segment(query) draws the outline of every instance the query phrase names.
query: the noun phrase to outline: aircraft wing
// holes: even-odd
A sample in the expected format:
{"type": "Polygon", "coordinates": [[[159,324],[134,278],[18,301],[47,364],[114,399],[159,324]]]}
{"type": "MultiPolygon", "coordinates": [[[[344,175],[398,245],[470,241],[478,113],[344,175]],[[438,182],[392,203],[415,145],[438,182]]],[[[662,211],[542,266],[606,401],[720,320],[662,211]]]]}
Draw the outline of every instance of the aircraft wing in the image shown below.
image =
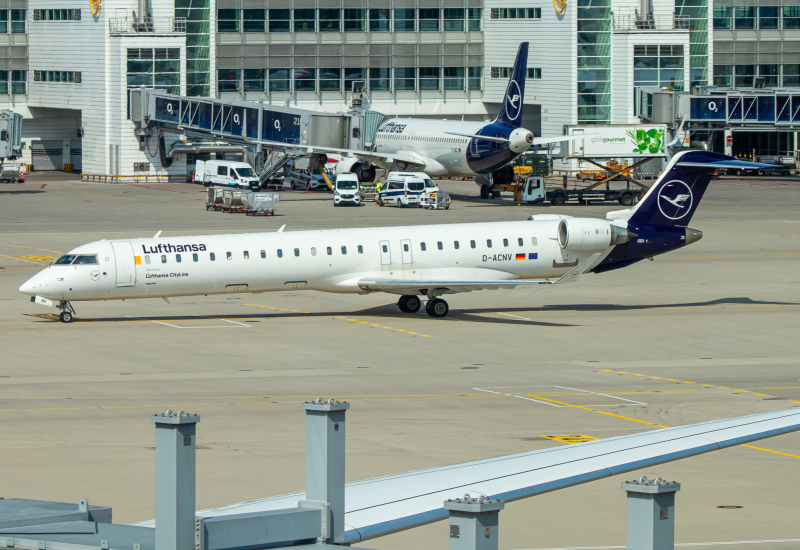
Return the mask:
{"type": "MultiPolygon", "coordinates": [[[[350,544],[408,529],[447,518],[448,514],[443,505],[444,500],[463,497],[467,493],[474,497],[483,495],[510,501],[537,495],[590,481],[794,431],[800,429],[800,408],[784,410],[646,432],[464,463],[415,471],[350,483],[346,487],[345,540],[350,544]]],[[[272,510],[296,506],[306,495],[299,492],[292,494],[200,511],[198,515],[210,517],[272,510]]],[[[153,526],[153,521],[139,525],[153,526]]]]}
{"type": "Polygon", "coordinates": [[[344,157],[356,157],[365,160],[382,168],[390,169],[396,165],[404,169],[423,169],[426,164],[424,158],[407,153],[397,153],[387,154],[371,151],[362,150],[344,149],[323,146],[291,144],[282,142],[258,140],[256,142],[269,148],[287,151],[301,151],[307,154],[320,153],[340,155],[344,157]]]}
{"type": "Polygon", "coordinates": [[[428,290],[433,289],[444,290],[443,294],[451,294],[482,290],[508,289],[521,286],[559,284],[576,281],[583,273],[589,269],[600,256],[599,252],[591,256],[556,280],[543,279],[539,280],[522,279],[508,280],[485,280],[471,281],[437,280],[383,279],[363,279],[358,281],[359,286],[363,291],[380,292],[386,292],[396,294],[428,294],[428,290]]]}

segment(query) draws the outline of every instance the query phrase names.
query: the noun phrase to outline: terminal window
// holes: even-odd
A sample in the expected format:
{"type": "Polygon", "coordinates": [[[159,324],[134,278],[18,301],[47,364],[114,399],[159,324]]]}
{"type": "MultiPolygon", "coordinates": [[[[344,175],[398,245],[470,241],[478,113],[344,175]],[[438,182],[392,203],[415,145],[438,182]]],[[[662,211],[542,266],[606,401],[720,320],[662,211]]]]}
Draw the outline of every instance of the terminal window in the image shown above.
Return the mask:
{"type": "Polygon", "coordinates": [[[33,9],[33,21],[81,21],[81,9],[33,9]]]}
{"type": "Polygon", "coordinates": [[[9,33],[9,29],[12,34],[24,34],[26,31],[26,10],[22,9],[14,9],[10,10],[6,9],[2,9],[0,12],[0,33],[5,34],[9,33]]]}

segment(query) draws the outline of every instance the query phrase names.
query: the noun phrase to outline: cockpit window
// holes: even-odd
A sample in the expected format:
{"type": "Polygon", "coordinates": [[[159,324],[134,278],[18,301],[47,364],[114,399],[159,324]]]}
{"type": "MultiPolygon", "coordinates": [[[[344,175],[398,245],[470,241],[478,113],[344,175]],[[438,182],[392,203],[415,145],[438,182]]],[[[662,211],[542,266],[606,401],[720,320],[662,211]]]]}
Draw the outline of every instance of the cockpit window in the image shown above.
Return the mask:
{"type": "Polygon", "coordinates": [[[88,264],[97,265],[98,263],[96,255],[78,255],[74,260],[73,264],[77,264],[90,265],[88,264]]]}
{"type": "Polygon", "coordinates": [[[67,265],[71,264],[78,265],[97,265],[98,263],[96,255],[64,255],[58,259],[55,263],[55,265],[67,265]]]}
{"type": "Polygon", "coordinates": [[[65,255],[61,257],[54,263],[57,265],[66,265],[71,264],[76,257],[75,255],[65,255]]]}

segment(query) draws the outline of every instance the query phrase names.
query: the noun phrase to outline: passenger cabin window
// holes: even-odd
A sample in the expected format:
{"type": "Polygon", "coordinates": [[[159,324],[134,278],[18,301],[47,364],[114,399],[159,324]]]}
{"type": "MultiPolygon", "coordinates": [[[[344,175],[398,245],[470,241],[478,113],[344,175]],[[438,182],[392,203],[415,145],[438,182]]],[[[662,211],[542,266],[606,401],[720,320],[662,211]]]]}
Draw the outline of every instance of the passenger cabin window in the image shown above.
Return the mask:
{"type": "Polygon", "coordinates": [[[181,256],[180,254],[176,254],[176,261],[177,263],[181,263],[181,256]]]}
{"type": "Polygon", "coordinates": [[[194,262],[198,262],[199,261],[199,257],[197,253],[193,253],[193,260],[194,262]]]}
{"type": "Polygon", "coordinates": [[[244,251],[243,253],[244,259],[249,259],[249,251],[244,251]]]}
{"type": "Polygon", "coordinates": [[[476,247],[476,242],[475,240],[471,240],[470,243],[471,248],[475,249],[476,247]]]}
{"type": "Polygon", "coordinates": [[[167,263],[167,256],[165,255],[161,255],[161,260],[163,264],[167,263]]]}
{"type": "Polygon", "coordinates": [[[218,166],[217,173],[217,175],[223,176],[227,176],[228,174],[227,167],[222,166],[218,166]]]}
{"type": "MultiPolygon", "coordinates": [[[[384,253],[388,252],[388,246],[384,244],[385,245],[381,245],[382,249],[382,250],[384,253]]],[[[423,251],[424,249],[424,242],[423,244],[423,251]]]]}
{"type": "Polygon", "coordinates": [[[403,246],[403,250],[406,252],[410,251],[409,250],[409,245],[406,243],[404,243],[403,246]]]}
{"type": "Polygon", "coordinates": [[[509,240],[506,238],[504,238],[503,241],[504,246],[507,247],[509,246],[509,240]]]}
{"type": "Polygon", "coordinates": [[[226,251],[226,256],[228,260],[232,260],[232,252],[228,251],[227,253],[226,251]]]}
{"type": "Polygon", "coordinates": [[[282,255],[282,251],[283,250],[279,249],[277,251],[277,256],[278,258],[282,258],[283,254],[282,255]]]}
{"type": "Polygon", "coordinates": [[[490,248],[492,247],[492,243],[491,239],[487,239],[487,247],[490,248]]]}
{"type": "Polygon", "coordinates": [[[215,261],[215,253],[211,252],[210,255],[210,259],[211,261],[215,261]]]}
{"type": "Polygon", "coordinates": [[[357,250],[359,254],[363,254],[363,247],[362,245],[358,245],[357,248],[357,250]]]}
{"type": "Polygon", "coordinates": [[[536,246],[537,244],[537,239],[536,237],[532,237],[531,240],[532,241],[532,245],[536,246]]]}
{"type": "Polygon", "coordinates": [[[460,245],[459,246],[459,241],[454,241],[454,247],[455,249],[459,249],[460,245]]]}
{"type": "Polygon", "coordinates": [[[294,254],[297,258],[298,256],[299,258],[300,252],[298,248],[295,248],[294,250],[294,254]]]}
{"type": "Polygon", "coordinates": [[[316,249],[315,247],[311,247],[311,254],[312,256],[316,256],[316,249]]]}
{"type": "Polygon", "coordinates": [[[332,255],[332,249],[331,247],[327,247],[326,249],[327,255],[332,255]]]}
{"type": "Polygon", "coordinates": [[[518,244],[519,246],[523,246],[524,240],[523,242],[523,238],[518,238],[518,244]]]}
{"type": "Polygon", "coordinates": [[[145,264],[150,264],[151,262],[150,257],[151,256],[147,255],[145,257],[145,264]]]}
{"type": "Polygon", "coordinates": [[[441,242],[437,242],[437,247],[439,250],[443,250],[443,243],[441,242]]]}
{"type": "Polygon", "coordinates": [[[426,251],[426,244],[425,242],[421,242],[420,245],[420,247],[422,251],[426,251]]]}
{"type": "Polygon", "coordinates": [[[342,246],[341,249],[342,254],[345,255],[347,254],[347,251],[346,246],[342,246]]]}
{"type": "Polygon", "coordinates": [[[261,250],[260,253],[261,258],[264,259],[266,258],[266,252],[265,250],[261,250]]]}

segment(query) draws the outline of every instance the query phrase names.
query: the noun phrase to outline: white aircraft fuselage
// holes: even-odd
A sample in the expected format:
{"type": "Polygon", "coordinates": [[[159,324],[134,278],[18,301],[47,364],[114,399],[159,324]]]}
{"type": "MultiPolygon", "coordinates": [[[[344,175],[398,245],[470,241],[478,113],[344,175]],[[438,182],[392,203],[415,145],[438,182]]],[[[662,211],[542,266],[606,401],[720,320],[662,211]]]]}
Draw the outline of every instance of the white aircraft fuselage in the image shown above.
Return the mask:
{"type": "Polygon", "coordinates": [[[597,251],[571,251],[560,248],[557,238],[559,219],[539,222],[529,221],[264,233],[233,235],[171,237],[91,242],[70,251],[67,256],[96,256],[96,263],[50,265],[19,288],[21,292],[63,302],[200,295],[304,289],[343,293],[365,293],[371,291],[359,285],[359,281],[375,279],[407,280],[410,286],[428,287],[427,281],[445,280],[461,282],[559,277],[597,251]]]}

